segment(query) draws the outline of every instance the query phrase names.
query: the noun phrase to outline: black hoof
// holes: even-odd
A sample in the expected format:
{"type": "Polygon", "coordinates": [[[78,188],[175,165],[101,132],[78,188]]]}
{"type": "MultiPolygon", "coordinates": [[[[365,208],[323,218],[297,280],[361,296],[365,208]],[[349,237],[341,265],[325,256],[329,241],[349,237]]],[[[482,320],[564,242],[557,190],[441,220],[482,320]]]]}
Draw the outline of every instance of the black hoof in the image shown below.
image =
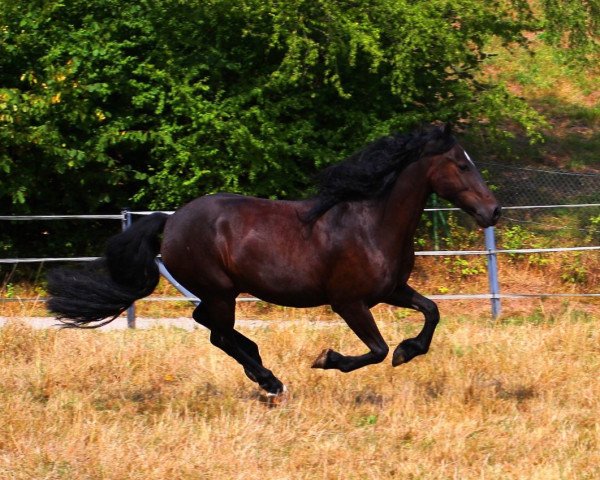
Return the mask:
{"type": "Polygon", "coordinates": [[[392,361],[392,366],[395,367],[402,364],[407,362],[407,356],[405,352],[403,350],[400,345],[395,349],[395,350],[393,354],[392,361]]]}
{"type": "Polygon", "coordinates": [[[401,364],[408,362],[417,356],[426,353],[423,348],[412,339],[407,339],[400,343],[396,348],[393,355],[392,361],[392,365],[395,367],[401,364]]]}
{"type": "Polygon", "coordinates": [[[312,365],[311,368],[319,368],[323,369],[326,368],[329,353],[333,350],[330,349],[324,349],[315,360],[312,365]]]}
{"type": "Polygon", "coordinates": [[[321,353],[313,363],[311,367],[312,368],[329,369],[338,368],[337,364],[342,357],[342,355],[330,349],[324,349],[321,353]]]}

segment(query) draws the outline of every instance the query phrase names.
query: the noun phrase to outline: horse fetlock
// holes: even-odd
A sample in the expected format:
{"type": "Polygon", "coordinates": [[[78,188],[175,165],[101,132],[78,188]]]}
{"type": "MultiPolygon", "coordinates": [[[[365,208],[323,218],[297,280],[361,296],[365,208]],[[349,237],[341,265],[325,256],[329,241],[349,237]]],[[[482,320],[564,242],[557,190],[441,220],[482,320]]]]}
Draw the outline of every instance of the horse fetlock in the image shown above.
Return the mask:
{"type": "Polygon", "coordinates": [[[265,378],[262,378],[257,382],[261,388],[265,391],[267,395],[277,395],[287,390],[283,383],[271,374],[271,375],[265,378]]]}

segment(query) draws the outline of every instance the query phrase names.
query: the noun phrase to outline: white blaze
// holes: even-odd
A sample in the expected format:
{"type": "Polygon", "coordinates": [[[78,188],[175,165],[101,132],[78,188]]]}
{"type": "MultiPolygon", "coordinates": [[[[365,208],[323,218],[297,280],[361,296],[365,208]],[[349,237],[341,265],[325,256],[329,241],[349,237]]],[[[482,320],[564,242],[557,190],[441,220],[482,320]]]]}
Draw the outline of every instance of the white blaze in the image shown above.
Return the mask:
{"type": "Polygon", "coordinates": [[[466,151],[467,150],[463,150],[464,153],[468,161],[474,166],[475,166],[474,162],[472,160],[469,155],[466,151]]]}

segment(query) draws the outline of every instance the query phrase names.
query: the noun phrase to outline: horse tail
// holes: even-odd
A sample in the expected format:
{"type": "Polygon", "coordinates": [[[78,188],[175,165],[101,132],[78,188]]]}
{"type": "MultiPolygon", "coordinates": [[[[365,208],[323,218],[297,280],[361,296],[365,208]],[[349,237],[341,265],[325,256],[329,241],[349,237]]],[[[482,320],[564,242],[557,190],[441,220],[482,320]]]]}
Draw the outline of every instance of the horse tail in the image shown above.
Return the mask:
{"type": "Polygon", "coordinates": [[[157,286],[159,279],[159,271],[154,259],[160,251],[160,235],[164,228],[168,215],[161,213],[154,213],[135,222],[131,227],[109,239],[104,256],[79,268],[59,268],[51,270],[48,274],[48,292],[50,297],[46,308],[68,327],[96,328],[112,321],[128,308],[134,301],[149,295],[157,286]]]}

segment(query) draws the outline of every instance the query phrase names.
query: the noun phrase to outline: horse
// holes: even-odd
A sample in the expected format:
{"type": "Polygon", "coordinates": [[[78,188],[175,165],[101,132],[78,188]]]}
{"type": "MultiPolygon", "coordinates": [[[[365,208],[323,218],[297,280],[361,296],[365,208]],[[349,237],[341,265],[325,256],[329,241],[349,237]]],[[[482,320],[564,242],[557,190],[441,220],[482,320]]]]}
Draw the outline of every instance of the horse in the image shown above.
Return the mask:
{"type": "Polygon", "coordinates": [[[173,278],[201,300],[191,317],[210,330],[210,342],[240,363],[248,377],[273,398],[284,394],[287,388],[263,363],[256,343],[235,329],[236,296],[244,292],[270,303],[292,307],[331,306],[369,350],[361,355],[346,355],[330,349],[322,350],[311,367],[349,372],[384,360],[390,351],[369,309],[380,303],[417,310],[425,316],[422,329],[415,337],[403,340],[393,351],[392,366],[397,366],[428,352],[440,317],[437,305],[407,284],[414,265],[414,235],[428,198],[433,192],[470,214],[481,228],[495,225],[502,212],[498,202],[484,182],[474,163],[446,124],[382,137],[339,163],[325,169],[317,178],[317,193],[311,198],[293,201],[272,200],[225,193],[200,196],[169,215],[157,212],[134,222],[130,228],[110,238],[103,257],[78,269],[60,268],[48,272],[48,310],[70,327],[94,328],[114,320],[135,301],[149,295],[157,285],[160,274],[155,260],[158,253],[173,278]]]}

